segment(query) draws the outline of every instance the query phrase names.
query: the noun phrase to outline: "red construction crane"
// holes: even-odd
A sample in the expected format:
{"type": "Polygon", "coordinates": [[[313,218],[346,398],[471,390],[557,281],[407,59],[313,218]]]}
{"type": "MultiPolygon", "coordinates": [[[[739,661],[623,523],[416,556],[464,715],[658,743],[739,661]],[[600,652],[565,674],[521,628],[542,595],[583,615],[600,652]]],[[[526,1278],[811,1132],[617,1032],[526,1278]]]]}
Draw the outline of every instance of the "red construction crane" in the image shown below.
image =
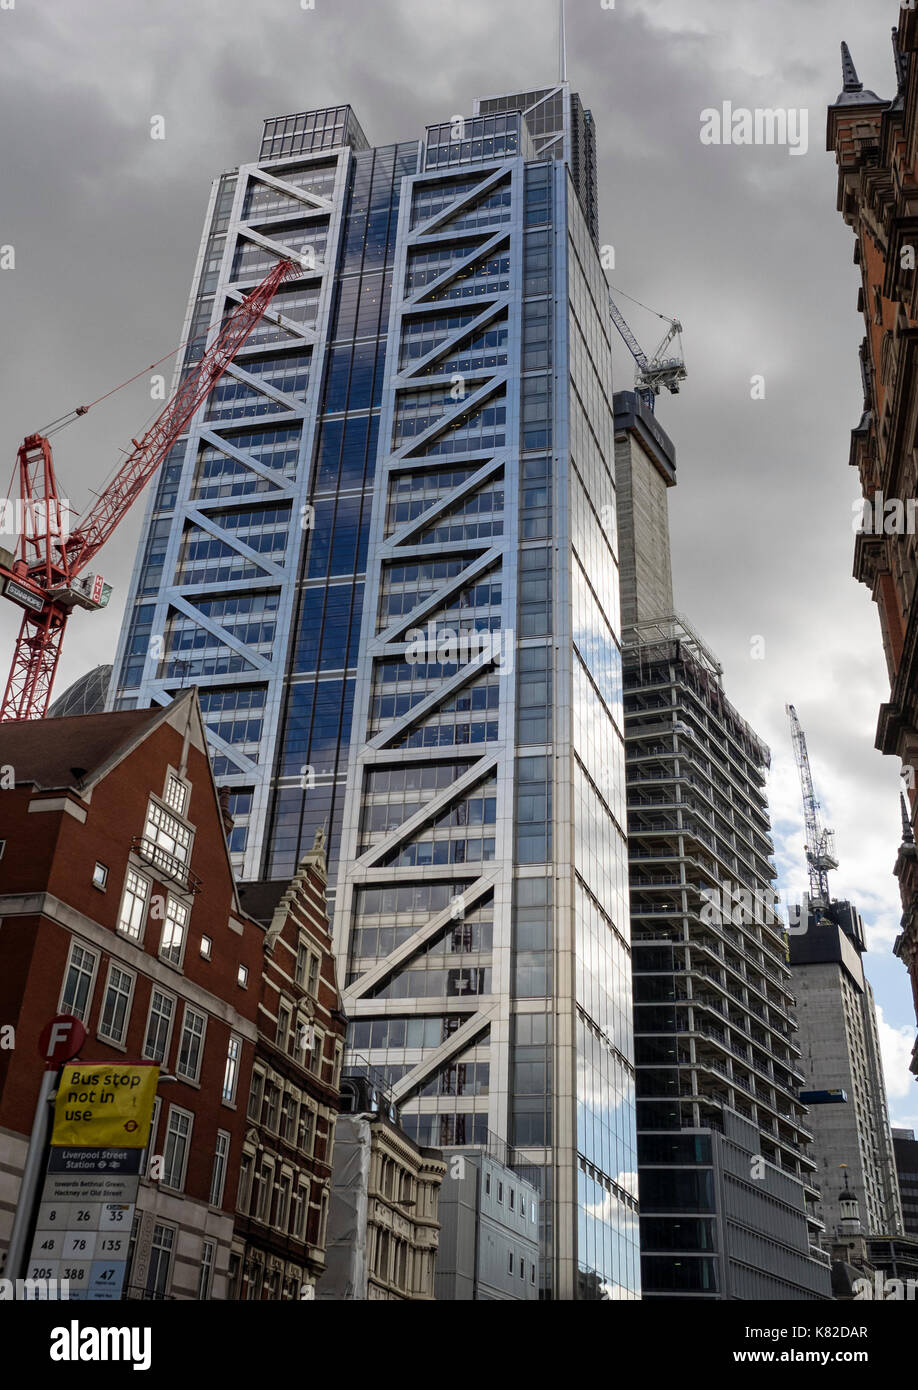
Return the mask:
{"type": "MultiPolygon", "coordinates": [[[[80,576],[125,516],[170,449],[262,317],[282,281],[301,272],[292,261],[281,260],[224,323],[219,336],[184,380],[142,440],[132,439],[133,450],[83,519],[71,529],[59,494],[50,444],[43,434],[28,435],[17,453],[21,517],[18,557],[0,549],[0,591],[25,609],[0,713],[0,722],[45,717],[66,624],[74,606],[95,610],[105,607],[111,591],[99,575],[80,576]]],[[[79,407],[69,419],[86,413],[89,407],[79,407]]]]}

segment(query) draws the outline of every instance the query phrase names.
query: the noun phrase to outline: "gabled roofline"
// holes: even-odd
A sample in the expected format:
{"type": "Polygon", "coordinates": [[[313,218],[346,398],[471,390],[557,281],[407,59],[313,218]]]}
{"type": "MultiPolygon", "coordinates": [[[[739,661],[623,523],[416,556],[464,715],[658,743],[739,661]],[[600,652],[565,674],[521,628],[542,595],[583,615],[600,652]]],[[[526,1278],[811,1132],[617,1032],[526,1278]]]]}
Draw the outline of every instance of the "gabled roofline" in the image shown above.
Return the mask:
{"type": "MultiPolygon", "coordinates": [[[[207,733],[200,704],[197,685],[193,685],[177,693],[169,703],[150,711],[151,719],[125,738],[85,780],[62,787],[43,787],[36,783],[31,784],[39,791],[65,790],[70,791],[87,803],[94,788],[165,723],[174,720],[174,716],[187,707],[189,721],[196,724],[202,746],[211,793],[222,831],[223,822],[218,790],[208,750],[207,733]]],[[[238,886],[232,864],[226,834],[221,833],[225,861],[232,889],[233,913],[240,918],[255,925],[264,933],[265,927],[241,907],[238,886]]]]}
{"type": "Polygon", "coordinates": [[[95,786],[107,776],[169,718],[181,704],[194,698],[198,711],[199,719],[203,727],[203,719],[197,699],[197,687],[191,687],[162,709],[149,723],[145,723],[138,731],[127,738],[123,744],[111,753],[87,779],[83,779],[79,784],[72,784],[74,789],[82,796],[84,791],[91,793],[95,786]]]}

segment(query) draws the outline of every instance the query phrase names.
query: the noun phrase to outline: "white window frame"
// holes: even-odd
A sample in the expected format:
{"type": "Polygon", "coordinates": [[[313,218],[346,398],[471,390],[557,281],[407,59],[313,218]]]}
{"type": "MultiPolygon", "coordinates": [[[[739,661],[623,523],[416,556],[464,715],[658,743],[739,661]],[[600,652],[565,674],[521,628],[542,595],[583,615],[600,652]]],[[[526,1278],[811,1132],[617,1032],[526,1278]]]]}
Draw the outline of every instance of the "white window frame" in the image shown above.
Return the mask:
{"type": "Polygon", "coordinates": [[[142,1055],[144,1059],[156,1062],[164,1068],[167,1064],[171,1044],[176,1012],[177,997],[154,985],[151,992],[145,1028],[142,1055]],[[150,1033],[150,1024],[153,1014],[154,1002],[157,994],[171,1003],[171,1008],[165,1040],[161,1057],[156,1057],[148,1048],[150,1033]]]}
{"type": "Polygon", "coordinates": [[[303,1066],[308,1068],[308,1058],[310,1054],[314,1037],[314,1027],[308,1015],[300,1008],[296,1014],[294,1024],[292,1053],[303,1066]]]}
{"type": "Polygon", "coordinates": [[[292,1222],[290,1233],[293,1239],[300,1242],[305,1242],[308,1231],[308,1214],[311,1197],[311,1183],[307,1178],[299,1177],[296,1186],[296,1199],[291,1191],[291,1215],[295,1211],[295,1218],[292,1222]]]}
{"type": "Polygon", "coordinates": [[[227,1043],[223,1082],[221,1089],[221,1100],[223,1104],[235,1106],[238,1089],[239,1077],[243,1051],[243,1040],[241,1036],[235,1033],[231,1033],[227,1043]],[[232,1084],[229,1095],[227,1093],[227,1076],[229,1072],[231,1060],[233,1063],[232,1084]],[[233,1047],[234,1043],[236,1047],[235,1057],[233,1055],[233,1047]]]}
{"type": "Polygon", "coordinates": [[[94,867],[92,878],[92,885],[98,890],[104,892],[106,890],[109,872],[108,866],[96,860],[94,867]],[[97,881],[99,874],[101,870],[101,880],[97,881]]]}
{"type": "Polygon", "coordinates": [[[231,1143],[231,1134],[227,1131],[218,1129],[216,1138],[209,1196],[209,1205],[218,1208],[222,1208],[224,1198],[231,1143]],[[221,1139],[223,1143],[221,1149],[221,1139]]]}
{"type": "Polygon", "coordinates": [[[255,1123],[259,1123],[264,1093],[266,1074],[259,1066],[253,1066],[250,1082],[249,1095],[247,1101],[247,1117],[255,1123]]]}
{"type": "Polygon", "coordinates": [[[124,1046],[130,1021],[136,977],[135,973],[129,970],[117,960],[110,960],[106,977],[98,1019],[97,1036],[110,1044],[117,1046],[124,1046]],[[104,1031],[104,1023],[107,997],[112,984],[112,974],[116,970],[129,980],[122,1032],[120,1036],[104,1031]]]}
{"type": "Polygon", "coordinates": [[[198,1290],[197,1297],[199,1301],[206,1301],[211,1299],[215,1266],[216,1244],[214,1240],[205,1239],[202,1244],[202,1253],[199,1269],[198,1290]]]}
{"type": "Polygon", "coordinates": [[[188,865],[191,859],[194,840],[194,830],[183,818],[178,816],[157,798],[150,796],[144,822],[143,838],[167,855],[183,865],[188,865]],[[182,843],[183,835],[187,837],[187,843],[182,843]],[[175,830],[183,833],[176,834],[175,830]]]}
{"type": "Polygon", "coordinates": [[[292,1004],[286,998],[281,997],[278,1003],[277,1024],[275,1036],[275,1045],[288,1053],[294,1011],[292,1004]],[[286,1027],[281,1036],[281,1022],[286,1014],[286,1027]]]}
{"type": "Polygon", "coordinates": [[[151,881],[129,865],[126,875],[118,912],[117,927],[119,934],[137,943],[143,936],[150,900],[151,881]],[[139,919],[135,930],[125,923],[125,905],[129,894],[133,900],[131,916],[133,918],[135,904],[140,903],[139,919]],[[144,891],[142,899],[136,887],[131,886],[132,877],[142,887],[144,891]]]}
{"type": "Polygon", "coordinates": [[[255,1152],[245,1149],[240,1159],[239,1176],[237,1187],[237,1210],[247,1216],[251,1214],[251,1205],[256,1157],[255,1152]]]}
{"type": "Polygon", "coordinates": [[[71,1014],[85,1024],[91,1011],[100,957],[99,953],[72,936],[64,972],[59,999],[58,1012],[71,1014]],[[65,1004],[65,998],[69,976],[74,963],[74,954],[78,949],[93,962],[88,972],[89,980],[84,1004],[81,1011],[72,1004],[65,1004]]]}
{"type": "Polygon", "coordinates": [[[266,1080],[263,1096],[262,1118],[261,1122],[262,1128],[268,1129],[272,1134],[279,1134],[281,1120],[283,1099],[285,1091],[280,1079],[271,1074],[266,1080]],[[276,1097],[276,1107],[273,1114],[273,1121],[269,1113],[272,1097],[276,1097]]]}
{"type": "Polygon", "coordinates": [[[317,1078],[322,1079],[325,1059],[324,1054],[324,1047],[326,1034],[323,1030],[313,1025],[313,1039],[308,1062],[308,1068],[317,1078]]]}
{"type": "Polygon", "coordinates": [[[314,998],[318,998],[318,988],[321,977],[321,954],[306,937],[302,936],[298,940],[296,965],[294,974],[296,983],[309,995],[314,998]],[[304,958],[301,963],[301,952],[304,958]]]}
{"type": "Polygon", "coordinates": [[[170,813],[184,819],[188,805],[191,787],[190,782],[170,767],[167,772],[162,798],[163,805],[170,813]],[[181,805],[175,805],[169,795],[174,785],[182,791],[181,805]]]}
{"type": "Polygon", "coordinates": [[[281,1139],[295,1147],[298,1127],[299,1111],[300,1102],[297,1092],[289,1088],[282,1093],[281,1100],[278,1132],[281,1139]],[[292,1119],[292,1133],[288,1133],[285,1121],[285,1115],[288,1120],[292,1119]]]}
{"type": "Polygon", "coordinates": [[[142,1160],[141,1176],[147,1176],[150,1160],[155,1151],[155,1144],[162,1104],[162,1099],[157,1095],[154,1099],[152,1116],[147,1147],[142,1160]]]}
{"type": "Polygon", "coordinates": [[[169,1105],[163,1151],[163,1172],[161,1180],[161,1186],[180,1193],[184,1191],[188,1162],[194,1127],[194,1113],[176,1105],[169,1105]],[[183,1138],[184,1144],[178,1181],[169,1181],[173,1173],[170,1167],[168,1153],[170,1139],[174,1135],[183,1138]],[[177,1129],[173,1131],[173,1116],[188,1121],[187,1129],[183,1134],[177,1129]]]}
{"type": "Polygon", "coordinates": [[[248,986],[249,971],[247,966],[243,963],[239,963],[237,970],[237,986],[246,990],[248,986]]]}
{"type": "Polygon", "coordinates": [[[311,1158],[314,1154],[317,1131],[318,1111],[317,1105],[304,1095],[302,1099],[297,1124],[297,1147],[305,1154],[311,1158]],[[299,1128],[306,1115],[310,1115],[312,1120],[308,1123],[309,1143],[300,1145],[299,1140],[299,1128]]]}
{"type": "Polygon", "coordinates": [[[318,998],[318,990],[321,977],[321,955],[313,949],[309,949],[310,956],[305,987],[308,994],[314,998],[318,998]]]}
{"type": "Polygon", "coordinates": [[[186,1081],[199,1082],[205,1047],[208,1018],[207,1014],[198,1009],[191,1006],[186,1002],[183,1013],[182,1024],[179,1035],[179,1043],[176,1061],[176,1074],[186,1081]],[[199,1036],[199,1044],[196,1069],[191,1073],[182,1070],[181,1061],[183,1042],[186,1028],[190,1015],[204,1023],[199,1036]]]}
{"type": "MultiPolygon", "coordinates": [[[[152,1254],[154,1250],[159,1254],[164,1252],[166,1256],[166,1277],[161,1289],[149,1292],[159,1292],[165,1297],[168,1293],[172,1279],[177,1244],[178,1228],[167,1222],[157,1221],[154,1226],[151,1248],[151,1259],[148,1263],[148,1269],[145,1287],[149,1290],[149,1285],[152,1261],[152,1254]],[[157,1230],[168,1231],[171,1235],[171,1240],[168,1247],[155,1244],[157,1230]]],[[[157,1258],[157,1267],[161,1266],[157,1258]]]]}
{"type": "Polygon", "coordinates": [[[190,918],[190,908],[169,892],[166,896],[164,916],[160,938],[159,951],[160,958],[168,963],[181,968],[183,962],[190,918]],[[170,946],[166,944],[167,930],[171,926],[173,937],[176,930],[181,933],[176,954],[174,939],[170,946]],[[175,913],[184,914],[184,921],[179,921],[175,913]],[[169,917],[172,910],[173,916],[169,917]]]}
{"type": "Polygon", "coordinates": [[[291,1214],[294,1179],[294,1173],[288,1166],[282,1165],[279,1174],[275,1175],[272,1194],[273,1218],[271,1224],[275,1229],[287,1233],[291,1214]],[[279,1210],[281,1194],[286,1186],[286,1201],[283,1213],[279,1210]],[[276,1195],[277,1203],[273,1200],[276,1195]]]}
{"type": "Polygon", "coordinates": [[[202,934],[200,948],[200,954],[203,959],[209,961],[212,959],[213,941],[211,937],[202,934]]]}
{"type": "Polygon", "coordinates": [[[256,1160],[256,1168],[253,1176],[256,1186],[255,1207],[251,1214],[253,1219],[265,1225],[270,1225],[271,1209],[276,1172],[275,1158],[267,1156],[263,1153],[256,1160]]]}
{"type": "Polygon", "coordinates": [[[320,1197],[319,1216],[319,1223],[316,1242],[319,1247],[324,1247],[327,1233],[327,1226],[329,1207],[329,1188],[326,1186],[322,1188],[320,1197]]]}

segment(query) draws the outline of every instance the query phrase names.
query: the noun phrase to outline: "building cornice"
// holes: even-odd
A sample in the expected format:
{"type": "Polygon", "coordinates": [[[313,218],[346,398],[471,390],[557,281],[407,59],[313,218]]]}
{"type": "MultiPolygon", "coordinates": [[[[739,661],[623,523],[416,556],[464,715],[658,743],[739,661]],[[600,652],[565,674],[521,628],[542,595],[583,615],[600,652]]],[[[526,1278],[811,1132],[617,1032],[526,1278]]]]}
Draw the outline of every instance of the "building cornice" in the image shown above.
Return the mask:
{"type": "Polygon", "coordinates": [[[205,1009],[210,1015],[221,1019],[247,1040],[255,1042],[259,1035],[256,1025],[225,1001],[139,947],[121,935],[99,924],[49,892],[0,895],[0,931],[6,928],[11,918],[39,916],[70,932],[80,935],[86,941],[119,960],[133,970],[148,976],[170,993],[176,993],[205,1009]]]}

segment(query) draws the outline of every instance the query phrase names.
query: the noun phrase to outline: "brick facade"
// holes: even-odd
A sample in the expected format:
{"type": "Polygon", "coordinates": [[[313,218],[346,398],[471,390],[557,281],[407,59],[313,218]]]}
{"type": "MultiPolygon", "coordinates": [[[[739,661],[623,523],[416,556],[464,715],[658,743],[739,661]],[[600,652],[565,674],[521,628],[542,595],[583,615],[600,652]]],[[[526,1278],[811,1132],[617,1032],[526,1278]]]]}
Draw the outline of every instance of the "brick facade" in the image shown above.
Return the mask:
{"type": "Polygon", "coordinates": [[[233,1296],[249,1299],[313,1298],[315,1283],[325,1269],[325,1246],[335,1122],[340,1104],[340,1080],[345,1028],[332,953],[325,901],[327,871],[321,831],[273,914],[267,933],[259,1015],[259,1035],[248,1101],[248,1125],[244,1139],[234,1258],[233,1296]]]}
{"type": "MultiPolygon", "coordinates": [[[[918,13],[903,8],[893,41],[896,94],[891,102],[862,87],[846,46],[842,46],[843,90],[828,112],[827,148],[836,155],[838,167],[838,209],[855,236],[854,260],[862,277],[856,305],[864,317],[865,333],[860,353],[864,398],[862,417],[852,433],[849,463],[857,469],[864,502],[864,519],[855,542],[854,576],[868,587],[877,606],[890,685],[890,699],[880,707],[876,748],[901,760],[909,804],[902,846],[894,868],[900,884],[903,909],[902,932],[895,949],[909,970],[918,1015],[918,873],[912,828],[918,803],[918,533],[918,231],[918,13]]],[[[918,1042],[911,1067],[918,1074],[918,1042]]]]}
{"type": "Polygon", "coordinates": [[[42,1072],[37,1043],[43,1025],[59,1012],[75,1013],[88,1030],[80,1061],[159,1061],[162,1076],[134,1226],[126,1296],[137,1298],[299,1297],[320,1271],[343,1030],[325,912],[324,855],[319,847],[306,860],[267,927],[242,909],[226,847],[227,819],[214,784],[197,694],[189,689],[167,707],[0,726],[0,1029],[11,1028],[15,1047],[0,1049],[0,1255],[8,1243],[42,1072]],[[253,1187],[252,1163],[268,1153],[294,1184],[286,1213],[272,1204],[267,1224],[236,1204],[253,1187]],[[244,1271],[249,1250],[283,1259],[284,1277],[249,1290],[244,1271]],[[277,1113],[252,1113],[253,1075],[280,1087],[277,1113]],[[277,1045],[284,1000],[292,1021],[289,1046],[277,1045]],[[293,1193],[304,1178],[310,1185],[299,1227],[293,1193]],[[297,1041],[309,1041],[309,1053],[296,1052],[297,1041]]]}

